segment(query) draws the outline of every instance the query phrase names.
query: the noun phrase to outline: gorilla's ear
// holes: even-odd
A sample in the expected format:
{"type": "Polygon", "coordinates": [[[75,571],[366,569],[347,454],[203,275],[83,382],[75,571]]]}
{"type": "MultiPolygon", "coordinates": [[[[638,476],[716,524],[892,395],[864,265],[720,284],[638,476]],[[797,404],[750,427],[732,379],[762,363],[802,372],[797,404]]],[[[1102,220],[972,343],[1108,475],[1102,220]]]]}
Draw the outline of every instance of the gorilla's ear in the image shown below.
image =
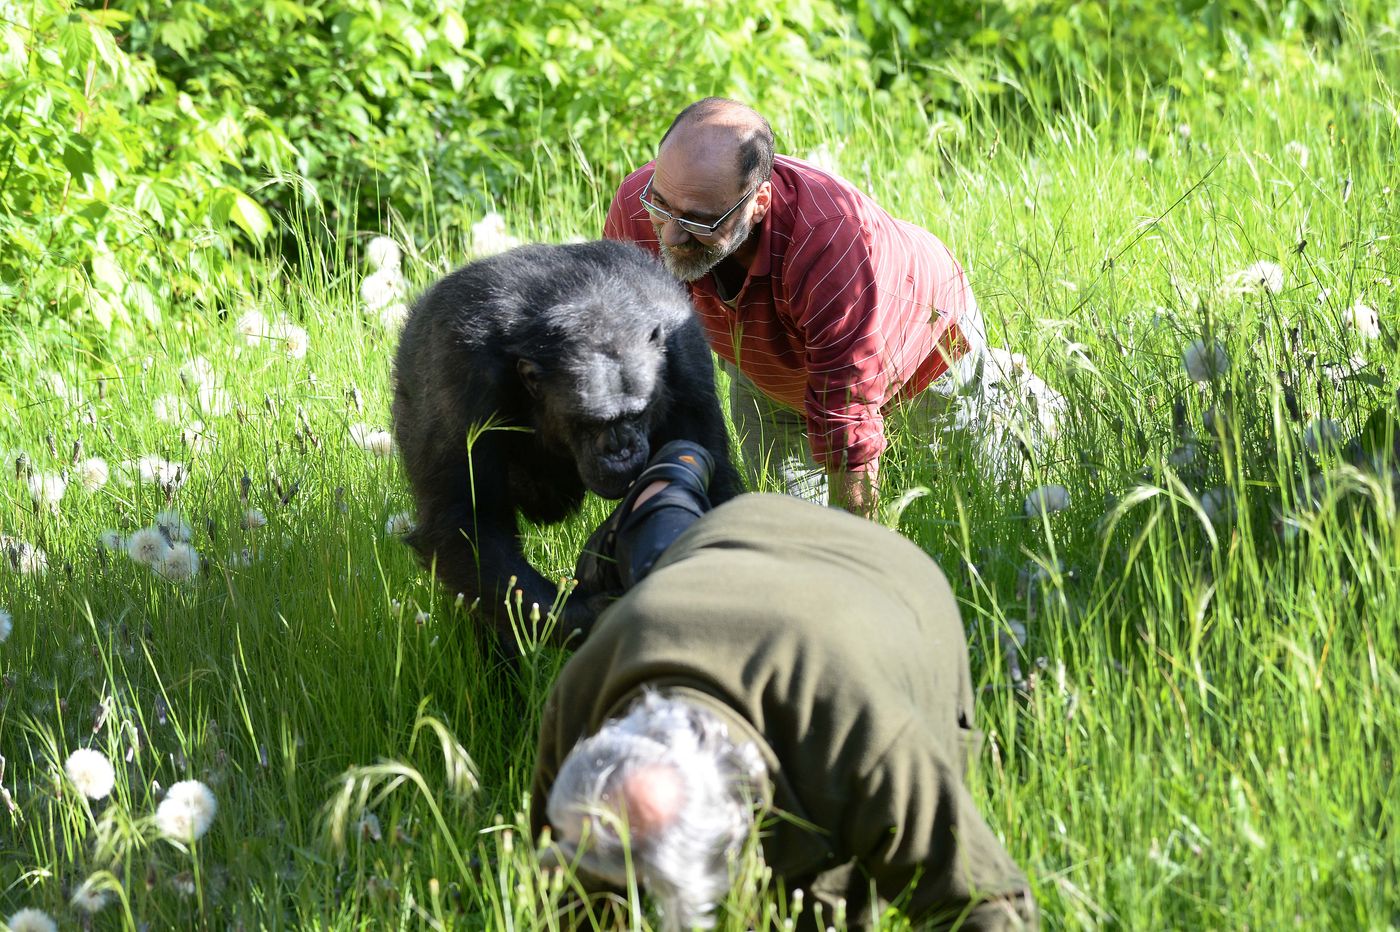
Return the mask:
{"type": "Polygon", "coordinates": [[[517,362],[517,371],[523,383],[532,396],[538,398],[540,394],[543,368],[533,361],[522,357],[517,362]]]}

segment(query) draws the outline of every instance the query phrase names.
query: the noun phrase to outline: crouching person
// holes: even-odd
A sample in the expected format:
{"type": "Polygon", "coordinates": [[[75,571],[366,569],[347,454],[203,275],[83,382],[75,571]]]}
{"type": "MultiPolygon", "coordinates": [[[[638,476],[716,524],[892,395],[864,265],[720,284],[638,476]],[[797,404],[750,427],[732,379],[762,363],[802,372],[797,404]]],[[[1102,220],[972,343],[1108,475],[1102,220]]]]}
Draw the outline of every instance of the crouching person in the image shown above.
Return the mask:
{"type": "Polygon", "coordinates": [[[579,573],[607,576],[626,593],[602,615],[589,637],[564,667],[546,703],[532,793],[532,826],[537,836],[548,823],[557,853],[589,888],[626,890],[628,865],[659,906],[667,929],[706,928],[729,887],[738,854],[757,821],[764,860],[789,891],[804,889],[808,922],[819,901],[825,926],[842,900],[849,928],[868,928],[894,901],[922,928],[1011,929],[1037,926],[1038,915],[1025,878],[978,813],[963,782],[967,756],[974,744],[973,699],[963,627],[947,580],[926,554],[890,530],[841,512],[780,495],[745,495],[706,514],[704,450],[664,447],[587,549],[579,573]]]}

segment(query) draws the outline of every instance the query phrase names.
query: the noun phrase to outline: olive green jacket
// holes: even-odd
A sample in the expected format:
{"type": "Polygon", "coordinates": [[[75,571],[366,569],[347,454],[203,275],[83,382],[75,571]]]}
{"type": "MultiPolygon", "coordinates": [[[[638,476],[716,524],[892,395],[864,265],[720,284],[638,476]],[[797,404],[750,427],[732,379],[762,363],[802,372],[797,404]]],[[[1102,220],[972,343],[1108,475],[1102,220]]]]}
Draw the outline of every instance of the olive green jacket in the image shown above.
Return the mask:
{"type": "Polygon", "coordinates": [[[964,632],[949,584],[935,563],[912,543],[874,523],[784,496],[744,495],[704,516],[668,549],[649,576],[603,614],[590,636],[564,667],[544,709],[530,813],[537,835],[545,823],[548,792],[564,758],[576,742],[624,712],[646,686],[681,695],[715,710],[729,725],[733,740],[754,742],[769,764],[772,809],[761,840],[765,861],[790,889],[800,886],[828,905],[843,896],[853,927],[897,898],[911,916],[977,918],[966,910],[981,899],[1023,892],[1027,883],[972,804],[963,780],[973,721],[973,702],[964,632]]]}

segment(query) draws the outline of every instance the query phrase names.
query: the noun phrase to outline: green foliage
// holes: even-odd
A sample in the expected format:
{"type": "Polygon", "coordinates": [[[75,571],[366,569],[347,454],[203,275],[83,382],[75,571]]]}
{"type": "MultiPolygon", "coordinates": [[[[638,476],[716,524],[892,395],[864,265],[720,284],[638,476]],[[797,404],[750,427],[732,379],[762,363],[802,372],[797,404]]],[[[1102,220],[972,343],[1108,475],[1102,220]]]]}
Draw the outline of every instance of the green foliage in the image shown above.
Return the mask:
{"type": "MultiPolygon", "coordinates": [[[[864,81],[863,59],[821,26],[841,20],[831,0],[762,15],[737,2],[639,6],[617,0],[585,7],[568,0],[500,7],[429,0],[211,0],[199,3],[133,0],[116,9],[86,9],[70,0],[0,1],[0,150],[6,165],[0,184],[0,236],[13,245],[0,256],[0,300],[23,309],[27,326],[120,328],[159,325],[162,308],[214,307],[241,288],[234,258],[291,228],[273,219],[322,214],[327,229],[382,228],[397,214],[422,231],[471,219],[532,178],[541,145],[566,147],[585,171],[618,172],[685,102],[708,93],[732,93],[776,109],[864,81]]],[[[294,259],[309,245],[282,240],[280,249],[294,259]]],[[[551,191],[532,192],[547,204],[551,191]]]]}
{"type": "Polygon", "coordinates": [[[909,71],[919,84],[929,108],[956,113],[984,97],[1002,98],[1002,107],[1045,106],[1056,108],[1081,100],[1086,87],[1143,85],[1179,96],[1206,95],[1218,99],[1243,79],[1253,50],[1277,44],[1335,44],[1351,30],[1391,32],[1400,26],[1400,10],[1392,3],[1357,2],[1341,4],[1296,0],[1277,5],[1246,0],[1175,0],[1169,4],[1129,0],[1098,2],[1075,0],[1002,0],[995,2],[905,0],[844,3],[870,47],[874,70],[886,83],[909,71]]]}

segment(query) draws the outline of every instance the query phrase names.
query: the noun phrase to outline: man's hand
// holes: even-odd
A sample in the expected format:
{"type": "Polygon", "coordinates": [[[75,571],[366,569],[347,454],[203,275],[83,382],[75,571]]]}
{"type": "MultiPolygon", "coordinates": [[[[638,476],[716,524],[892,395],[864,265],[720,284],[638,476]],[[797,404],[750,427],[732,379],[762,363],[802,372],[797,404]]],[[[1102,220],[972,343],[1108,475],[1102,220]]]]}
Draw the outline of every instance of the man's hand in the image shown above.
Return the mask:
{"type": "Polygon", "coordinates": [[[868,519],[874,519],[878,513],[878,460],[872,460],[860,470],[854,471],[838,470],[828,474],[828,484],[831,504],[868,519]]]}

